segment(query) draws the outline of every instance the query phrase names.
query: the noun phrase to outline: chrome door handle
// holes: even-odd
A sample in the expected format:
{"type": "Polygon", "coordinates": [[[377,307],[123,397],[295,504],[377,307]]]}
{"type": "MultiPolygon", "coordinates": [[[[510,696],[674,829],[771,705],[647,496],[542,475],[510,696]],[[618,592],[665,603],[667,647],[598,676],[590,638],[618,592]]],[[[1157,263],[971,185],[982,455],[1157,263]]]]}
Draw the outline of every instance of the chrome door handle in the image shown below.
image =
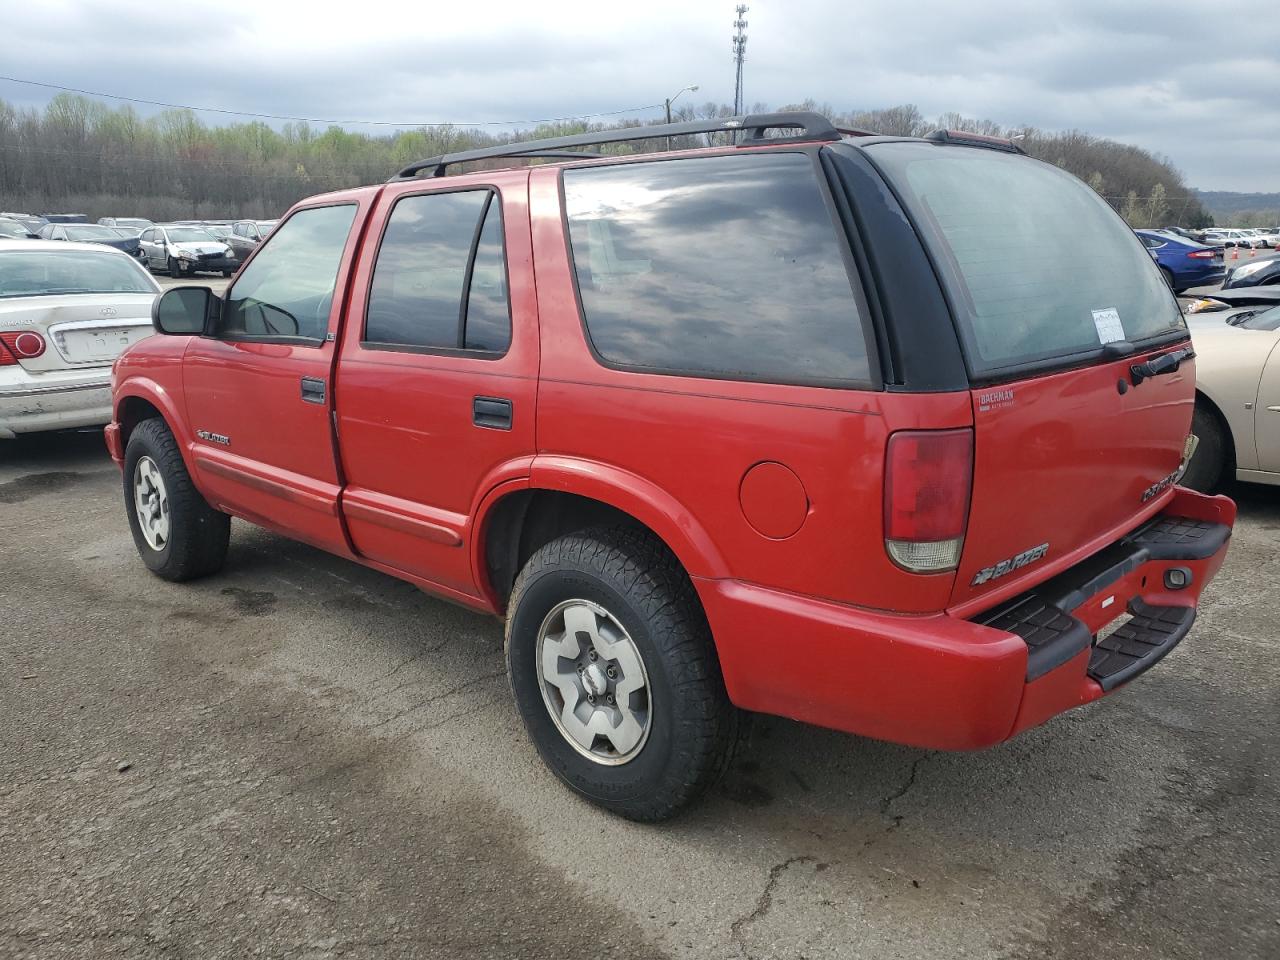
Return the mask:
{"type": "Polygon", "coordinates": [[[1272,405],[1267,407],[1267,410],[1271,412],[1280,412],[1280,405],[1272,405]]]}

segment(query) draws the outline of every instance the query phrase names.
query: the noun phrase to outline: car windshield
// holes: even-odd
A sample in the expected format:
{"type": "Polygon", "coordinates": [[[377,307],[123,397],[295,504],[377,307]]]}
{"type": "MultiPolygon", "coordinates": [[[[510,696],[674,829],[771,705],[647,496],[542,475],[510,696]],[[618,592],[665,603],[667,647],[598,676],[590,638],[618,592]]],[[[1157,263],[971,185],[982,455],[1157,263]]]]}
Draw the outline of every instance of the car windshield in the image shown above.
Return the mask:
{"type": "Polygon", "coordinates": [[[117,218],[113,224],[118,227],[133,228],[138,232],[152,225],[149,220],[138,218],[117,218]]]}
{"type": "Polygon", "coordinates": [[[90,241],[119,239],[119,235],[112,228],[98,225],[66,225],[65,229],[68,239],[90,241]]]}
{"type": "Polygon", "coordinates": [[[900,141],[882,143],[866,148],[897,189],[933,254],[949,290],[971,370],[980,379],[1021,367],[1078,362],[1101,357],[1103,345],[1117,341],[1144,343],[1186,336],[1186,325],[1177,304],[1153,262],[1122,219],[1089,186],[1058,168],[1020,155],[994,150],[900,141]]]}
{"type": "Polygon", "coordinates": [[[101,253],[88,250],[35,251],[14,249],[0,250],[0,298],[91,293],[129,293],[150,294],[156,291],[155,284],[133,258],[104,249],[101,253]]]}
{"type": "Polygon", "coordinates": [[[216,239],[206,230],[202,228],[184,227],[177,228],[166,228],[167,238],[172,242],[193,242],[210,241],[216,239]]]}
{"type": "Polygon", "coordinates": [[[6,220],[0,220],[0,235],[7,236],[24,237],[28,236],[28,231],[25,226],[14,221],[6,220]]]}
{"type": "Polygon", "coordinates": [[[231,227],[227,225],[209,225],[206,229],[209,234],[219,239],[225,238],[231,234],[231,227]]]}
{"type": "Polygon", "coordinates": [[[117,226],[109,228],[115,232],[119,237],[126,238],[135,238],[139,236],[141,232],[139,228],[133,227],[117,226]]]}

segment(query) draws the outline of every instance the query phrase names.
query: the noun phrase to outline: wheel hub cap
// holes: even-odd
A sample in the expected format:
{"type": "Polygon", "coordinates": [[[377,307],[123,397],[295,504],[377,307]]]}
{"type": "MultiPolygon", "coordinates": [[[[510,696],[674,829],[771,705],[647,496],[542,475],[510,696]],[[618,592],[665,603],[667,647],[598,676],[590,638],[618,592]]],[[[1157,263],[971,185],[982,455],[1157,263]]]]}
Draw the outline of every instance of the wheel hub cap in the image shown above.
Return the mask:
{"type": "Polygon", "coordinates": [[[559,732],[575,750],[595,762],[611,766],[626,763],[638,754],[646,742],[652,724],[647,674],[636,645],[620,622],[600,605],[584,600],[570,600],[555,606],[545,618],[538,634],[537,666],[544,703],[559,732]]]}
{"type": "Polygon", "coordinates": [[[145,456],[140,458],[135,467],[133,487],[135,510],[140,529],[149,546],[156,551],[163,550],[169,541],[170,527],[169,502],[163,479],[157,466],[151,458],[145,456]]]}

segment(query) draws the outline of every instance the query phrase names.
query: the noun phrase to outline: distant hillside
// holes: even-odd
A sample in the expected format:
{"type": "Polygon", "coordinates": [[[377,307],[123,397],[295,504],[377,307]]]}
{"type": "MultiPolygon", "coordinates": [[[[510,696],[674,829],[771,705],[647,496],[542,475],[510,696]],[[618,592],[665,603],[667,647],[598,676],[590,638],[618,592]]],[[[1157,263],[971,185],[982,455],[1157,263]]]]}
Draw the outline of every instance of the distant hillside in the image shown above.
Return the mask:
{"type": "Polygon", "coordinates": [[[1280,224],[1280,193],[1245,193],[1222,191],[1195,191],[1202,204],[1220,225],[1255,226],[1272,226],[1280,224]]]}

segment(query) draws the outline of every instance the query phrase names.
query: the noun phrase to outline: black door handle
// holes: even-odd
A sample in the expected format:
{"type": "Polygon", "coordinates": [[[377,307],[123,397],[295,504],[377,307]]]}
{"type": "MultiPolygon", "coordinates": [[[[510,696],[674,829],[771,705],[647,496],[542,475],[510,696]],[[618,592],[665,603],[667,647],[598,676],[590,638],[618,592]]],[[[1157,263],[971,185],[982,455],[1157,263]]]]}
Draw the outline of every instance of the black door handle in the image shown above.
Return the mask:
{"type": "Polygon", "coordinates": [[[473,424],[479,427],[502,430],[512,430],[513,408],[511,400],[502,398],[482,397],[475,397],[473,401],[473,424]]]}
{"type": "Polygon", "coordinates": [[[304,402],[319,404],[325,403],[326,395],[326,385],[324,379],[304,376],[301,380],[301,397],[304,402]]]}

